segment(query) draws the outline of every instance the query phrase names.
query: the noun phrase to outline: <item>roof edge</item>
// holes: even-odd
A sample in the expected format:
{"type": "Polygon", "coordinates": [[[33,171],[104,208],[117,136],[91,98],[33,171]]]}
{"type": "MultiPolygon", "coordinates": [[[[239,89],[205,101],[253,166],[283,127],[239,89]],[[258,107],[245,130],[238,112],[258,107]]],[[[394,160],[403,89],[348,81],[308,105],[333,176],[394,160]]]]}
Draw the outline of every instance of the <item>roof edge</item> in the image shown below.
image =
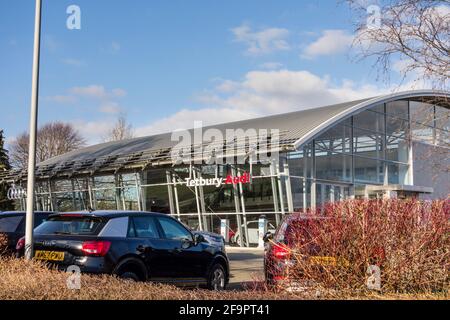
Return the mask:
{"type": "Polygon", "coordinates": [[[373,98],[363,102],[359,103],[348,109],[330,118],[321,124],[299,139],[294,143],[294,147],[297,149],[302,145],[306,143],[318,135],[323,131],[333,125],[338,123],[341,120],[357,112],[362,111],[369,108],[381,103],[387,103],[396,100],[419,97],[429,97],[433,96],[449,98],[450,100],[450,91],[438,90],[411,90],[407,91],[385,95],[373,98]]]}

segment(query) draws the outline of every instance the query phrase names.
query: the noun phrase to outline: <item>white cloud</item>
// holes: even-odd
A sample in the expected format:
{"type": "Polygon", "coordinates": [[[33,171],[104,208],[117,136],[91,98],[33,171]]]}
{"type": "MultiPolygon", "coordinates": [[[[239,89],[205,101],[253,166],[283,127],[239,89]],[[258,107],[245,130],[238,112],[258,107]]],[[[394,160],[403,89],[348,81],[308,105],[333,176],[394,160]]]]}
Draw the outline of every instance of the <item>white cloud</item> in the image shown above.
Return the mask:
{"type": "Polygon", "coordinates": [[[50,52],[54,53],[60,46],[59,44],[52,35],[45,34],[43,37],[42,46],[50,52]]]}
{"type": "Polygon", "coordinates": [[[339,84],[335,84],[330,81],[329,77],[325,76],[321,77],[305,70],[294,71],[290,70],[280,70],[276,71],[252,71],[247,73],[244,78],[239,84],[236,90],[227,95],[220,95],[216,93],[208,97],[204,97],[204,101],[210,101],[225,108],[236,108],[253,114],[264,115],[285,112],[318,106],[363,98],[377,95],[381,93],[376,87],[368,85],[357,85],[349,81],[343,81],[339,84]]]}
{"type": "Polygon", "coordinates": [[[234,108],[205,108],[201,109],[195,110],[184,109],[177,112],[171,116],[154,121],[148,125],[136,128],[135,132],[137,136],[143,136],[169,132],[184,129],[189,129],[193,127],[195,121],[202,121],[203,126],[211,125],[239,120],[247,119],[255,116],[244,112],[234,108]]]}
{"type": "Polygon", "coordinates": [[[106,91],[104,87],[105,86],[97,85],[89,85],[91,86],[81,87],[74,87],[70,89],[70,92],[75,95],[79,96],[90,97],[101,99],[106,97],[106,91]]]}
{"type": "Polygon", "coordinates": [[[90,145],[102,142],[104,137],[108,134],[114,125],[114,121],[106,119],[108,120],[94,121],[88,121],[78,120],[72,121],[73,126],[75,127],[86,140],[88,145],[90,145]]]}
{"type": "Polygon", "coordinates": [[[342,30],[324,30],[321,36],[313,42],[306,47],[303,51],[301,56],[304,58],[313,58],[318,56],[322,56],[331,55],[342,53],[348,51],[353,41],[354,37],[346,31],[342,30]]]}
{"type": "Polygon", "coordinates": [[[376,96],[388,92],[371,85],[358,85],[353,82],[345,80],[337,84],[332,83],[327,76],[321,77],[305,70],[294,71],[290,70],[280,70],[276,71],[252,71],[247,73],[241,81],[222,80],[224,85],[228,90],[224,90],[220,85],[210,92],[199,96],[198,101],[203,104],[204,108],[194,110],[184,109],[171,116],[153,121],[148,125],[136,128],[136,135],[141,136],[172,131],[179,129],[193,128],[194,121],[203,121],[203,125],[209,125],[281,113],[326,105],[376,96]]]}
{"type": "Polygon", "coordinates": [[[126,91],[122,89],[118,88],[107,91],[104,86],[100,85],[90,85],[83,87],[74,87],[69,90],[71,94],[79,96],[100,99],[108,99],[122,97],[126,95],[126,91]]]}
{"type": "Polygon", "coordinates": [[[261,69],[270,70],[274,70],[279,69],[283,67],[283,64],[278,62],[268,62],[264,63],[259,66],[261,69]]]}
{"type": "Polygon", "coordinates": [[[99,110],[103,113],[114,114],[120,113],[121,111],[120,105],[116,102],[113,102],[110,101],[102,103],[99,110]]]}
{"type": "Polygon", "coordinates": [[[124,89],[118,88],[114,89],[112,89],[111,93],[113,97],[122,97],[126,96],[127,92],[124,89]]]}
{"type": "Polygon", "coordinates": [[[282,50],[289,50],[290,46],[286,39],[287,39],[289,35],[289,30],[282,28],[267,28],[260,31],[253,31],[248,25],[244,24],[231,30],[234,35],[234,40],[237,42],[244,43],[247,47],[246,53],[252,55],[260,55],[282,50]]]}
{"type": "Polygon", "coordinates": [[[53,96],[50,96],[45,98],[45,100],[61,104],[72,104],[76,102],[77,101],[76,97],[69,95],[57,95],[53,96]]]}
{"type": "Polygon", "coordinates": [[[216,89],[217,91],[225,93],[234,91],[239,85],[239,83],[234,81],[228,80],[222,80],[220,84],[216,86],[216,89]]]}
{"type": "Polygon", "coordinates": [[[102,113],[115,114],[121,112],[121,108],[117,100],[127,95],[127,93],[124,89],[118,88],[108,90],[102,85],[91,85],[87,86],[73,87],[68,90],[68,94],[51,96],[44,98],[48,101],[53,102],[60,104],[73,104],[81,100],[85,100],[92,101],[98,105],[98,111],[102,113]]]}
{"type": "Polygon", "coordinates": [[[66,59],[62,59],[61,62],[67,65],[78,67],[84,66],[87,64],[83,61],[78,59],[70,58],[64,58],[66,59]]]}
{"type": "MultiPolygon", "coordinates": [[[[154,120],[147,124],[139,127],[135,127],[135,135],[144,136],[170,132],[181,129],[188,129],[193,127],[195,121],[203,121],[204,126],[288,112],[323,106],[348,101],[372,97],[399,91],[424,88],[427,84],[415,82],[409,82],[399,87],[388,88],[384,89],[368,84],[360,84],[345,79],[338,82],[331,81],[329,76],[320,76],[305,70],[280,70],[276,71],[250,71],[240,80],[223,80],[209,92],[198,97],[198,101],[205,107],[196,109],[183,109],[170,116],[154,120]]],[[[98,121],[75,121],[74,125],[86,138],[90,144],[101,142],[103,137],[110,131],[114,123],[110,118],[98,121]]],[[[108,107],[118,107],[113,104],[108,107]]],[[[113,108],[108,111],[117,111],[113,108]]]]}
{"type": "Polygon", "coordinates": [[[116,42],[118,41],[113,41],[111,44],[111,49],[113,53],[116,53],[120,51],[121,50],[121,46],[120,43],[116,42]]]}

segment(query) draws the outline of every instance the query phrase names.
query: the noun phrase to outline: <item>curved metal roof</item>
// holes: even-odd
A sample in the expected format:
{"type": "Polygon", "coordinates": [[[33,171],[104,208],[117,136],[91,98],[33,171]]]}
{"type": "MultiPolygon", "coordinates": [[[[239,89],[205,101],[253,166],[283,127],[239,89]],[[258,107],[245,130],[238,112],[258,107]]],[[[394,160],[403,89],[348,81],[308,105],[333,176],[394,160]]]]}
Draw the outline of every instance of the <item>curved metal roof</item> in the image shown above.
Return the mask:
{"type": "MultiPolygon", "coordinates": [[[[281,143],[286,142],[294,143],[315,128],[331,117],[336,116],[349,109],[369,99],[344,103],[323,107],[298,111],[277,115],[209,126],[203,128],[203,132],[209,129],[219,129],[225,137],[225,131],[228,129],[234,130],[239,129],[247,130],[248,129],[279,129],[281,137],[280,136],[281,143]]],[[[171,141],[172,132],[151,136],[135,138],[127,140],[104,143],[76,150],[40,163],[39,166],[51,165],[71,161],[83,161],[95,158],[100,158],[105,156],[128,155],[139,152],[148,151],[154,151],[168,149],[175,147],[179,141],[171,141]]],[[[193,128],[189,132],[192,134],[193,128]]]]}
{"type": "Polygon", "coordinates": [[[295,142],[295,147],[298,147],[307,142],[331,126],[339,122],[352,115],[360,112],[380,104],[387,103],[398,100],[402,100],[406,99],[413,100],[417,99],[418,101],[425,102],[427,101],[433,103],[441,105],[448,108],[450,107],[450,92],[446,91],[426,90],[416,90],[412,91],[408,91],[386,95],[365,100],[355,103],[344,110],[337,114],[331,114],[327,117],[322,119],[321,123],[315,127],[311,127],[309,131],[301,137],[295,142]]]}
{"type": "MultiPolygon", "coordinates": [[[[419,90],[398,93],[317,108],[298,111],[277,115],[210,126],[203,128],[203,132],[211,128],[220,130],[224,135],[227,129],[257,129],[278,129],[280,133],[280,147],[284,150],[295,150],[331,126],[354,114],[382,103],[404,99],[414,99],[438,103],[449,108],[450,92],[427,90],[419,90]]],[[[179,143],[171,139],[172,133],[165,133],[156,135],[100,144],[87,147],[53,158],[37,165],[37,177],[69,176],[83,174],[92,174],[98,172],[117,172],[124,169],[137,168],[143,169],[149,165],[170,164],[170,151],[179,143]]],[[[26,178],[23,170],[20,174],[16,173],[15,178],[26,178]]],[[[191,135],[194,129],[190,129],[191,135]]]]}

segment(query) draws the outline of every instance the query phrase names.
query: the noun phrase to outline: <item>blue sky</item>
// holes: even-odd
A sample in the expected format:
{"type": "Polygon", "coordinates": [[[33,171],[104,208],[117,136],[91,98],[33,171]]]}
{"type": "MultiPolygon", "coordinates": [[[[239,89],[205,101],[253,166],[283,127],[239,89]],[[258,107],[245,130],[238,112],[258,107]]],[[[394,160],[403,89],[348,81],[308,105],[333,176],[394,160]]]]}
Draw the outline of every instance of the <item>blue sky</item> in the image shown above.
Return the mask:
{"type": "MultiPolygon", "coordinates": [[[[135,129],[136,135],[150,134],[193,126],[193,120],[203,120],[205,124],[222,122],[300,109],[371,96],[387,90],[383,84],[376,81],[376,73],[371,67],[372,61],[355,62],[350,51],[352,36],[352,16],[348,7],[333,0],[312,1],[210,0],[171,1],[117,0],[43,0],[39,124],[59,120],[73,123],[91,144],[99,142],[117,118],[119,113],[125,113],[135,129]],[[81,30],[68,30],[66,8],[73,3],[81,8],[81,30]]],[[[0,127],[10,141],[18,134],[28,129],[30,100],[34,12],[34,0],[2,0],[0,4],[0,127]]]]}

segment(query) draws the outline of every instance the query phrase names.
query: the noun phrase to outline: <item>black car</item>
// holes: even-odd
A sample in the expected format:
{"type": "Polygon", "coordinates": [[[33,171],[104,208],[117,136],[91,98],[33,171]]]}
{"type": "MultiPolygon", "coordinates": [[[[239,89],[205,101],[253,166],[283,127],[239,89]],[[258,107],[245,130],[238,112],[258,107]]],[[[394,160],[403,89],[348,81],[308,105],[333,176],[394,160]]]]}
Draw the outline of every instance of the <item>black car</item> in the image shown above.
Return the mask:
{"type": "MultiPolygon", "coordinates": [[[[223,242],[207,240],[207,235],[203,236],[201,232],[192,232],[176,219],[164,214],[145,212],[94,211],[90,212],[64,213],[51,215],[44,223],[35,229],[34,250],[34,258],[50,262],[62,270],[74,264],[84,273],[109,274],[137,281],[153,281],[170,283],[176,285],[203,286],[215,290],[225,289],[229,279],[229,265],[223,242]]],[[[22,239],[16,248],[23,253],[24,244],[22,239]]]]}
{"type": "MultiPolygon", "coordinates": [[[[6,253],[14,253],[15,251],[16,244],[20,238],[24,236],[25,232],[25,217],[26,213],[21,211],[8,211],[6,212],[0,212],[0,234],[5,234],[8,239],[8,245],[7,243],[6,253]]],[[[40,225],[52,212],[43,212],[35,211],[34,224],[35,227],[40,225]]]]}

